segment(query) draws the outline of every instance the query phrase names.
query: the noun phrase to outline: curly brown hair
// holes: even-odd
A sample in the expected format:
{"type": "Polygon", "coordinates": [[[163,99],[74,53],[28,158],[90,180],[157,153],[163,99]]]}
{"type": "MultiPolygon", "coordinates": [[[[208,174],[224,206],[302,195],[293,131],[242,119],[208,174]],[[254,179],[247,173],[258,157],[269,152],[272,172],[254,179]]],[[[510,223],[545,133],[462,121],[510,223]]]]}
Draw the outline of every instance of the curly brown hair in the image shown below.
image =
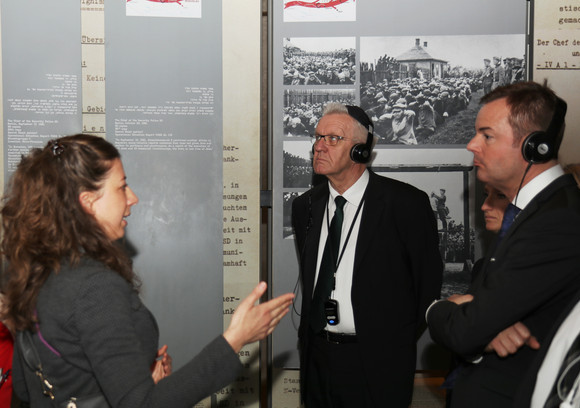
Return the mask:
{"type": "Polygon", "coordinates": [[[98,260],[120,275],[136,288],[137,281],[132,269],[131,260],[117,243],[110,240],[93,216],[84,211],[78,196],[85,191],[98,192],[105,180],[115,159],[120,159],[120,154],[114,146],[101,137],[90,135],[78,134],[49,141],[43,149],[35,148],[21,160],[9,183],[1,211],[4,234],[1,241],[1,251],[7,262],[6,274],[2,290],[4,294],[4,309],[1,316],[12,330],[32,329],[35,318],[36,300],[41,287],[52,272],[58,273],[63,263],[77,264],[85,256],[98,260]]]}

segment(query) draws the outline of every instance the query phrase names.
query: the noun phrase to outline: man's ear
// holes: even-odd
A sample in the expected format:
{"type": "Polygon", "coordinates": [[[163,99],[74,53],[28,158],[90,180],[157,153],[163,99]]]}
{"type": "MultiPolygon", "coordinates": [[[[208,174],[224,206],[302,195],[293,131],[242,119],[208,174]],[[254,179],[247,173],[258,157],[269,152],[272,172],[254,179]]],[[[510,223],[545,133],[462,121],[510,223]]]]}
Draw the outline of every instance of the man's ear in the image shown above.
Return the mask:
{"type": "Polygon", "coordinates": [[[94,215],[93,204],[95,201],[95,193],[90,191],[85,191],[81,193],[80,192],[79,199],[80,203],[84,211],[89,214],[94,215]]]}

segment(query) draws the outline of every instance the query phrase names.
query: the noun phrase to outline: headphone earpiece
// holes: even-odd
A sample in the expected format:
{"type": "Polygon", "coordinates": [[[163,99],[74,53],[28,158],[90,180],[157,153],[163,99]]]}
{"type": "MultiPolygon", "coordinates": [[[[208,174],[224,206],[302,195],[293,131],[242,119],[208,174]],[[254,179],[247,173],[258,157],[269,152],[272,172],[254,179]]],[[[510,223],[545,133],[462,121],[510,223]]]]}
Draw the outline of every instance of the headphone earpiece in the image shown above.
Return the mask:
{"type": "Polygon", "coordinates": [[[522,153],[525,160],[530,163],[537,164],[545,163],[551,160],[554,156],[553,138],[546,132],[542,131],[535,132],[532,132],[525,140],[522,145],[522,153]]]}
{"type": "Polygon", "coordinates": [[[373,136],[370,132],[367,135],[367,139],[366,143],[360,143],[356,144],[351,148],[350,155],[351,160],[357,163],[363,163],[361,164],[367,163],[371,157],[373,136]]]}
{"type": "Polygon", "coordinates": [[[357,143],[351,148],[350,155],[351,160],[357,163],[362,163],[362,164],[370,162],[373,144],[373,135],[374,127],[371,120],[362,108],[357,106],[345,105],[349,115],[364,127],[368,131],[366,143],[357,143]]]}
{"type": "Polygon", "coordinates": [[[542,164],[556,158],[559,146],[561,142],[560,132],[564,124],[564,120],[567,109],[567,104],[561,98],[557,97],[554,113],[547,130],[533,132],[527,136],[522,145],[522,154],[524,159],[531,164],[542,164]]]}

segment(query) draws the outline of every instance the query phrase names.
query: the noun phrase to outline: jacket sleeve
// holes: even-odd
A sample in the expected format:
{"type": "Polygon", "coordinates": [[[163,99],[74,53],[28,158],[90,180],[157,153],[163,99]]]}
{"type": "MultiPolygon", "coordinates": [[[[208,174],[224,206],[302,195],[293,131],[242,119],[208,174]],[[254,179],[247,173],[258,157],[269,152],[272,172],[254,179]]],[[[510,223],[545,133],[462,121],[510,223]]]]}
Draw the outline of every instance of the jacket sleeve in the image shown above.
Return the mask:
{"type": "Polygon", "coordinates": [[[439,251],[437,225],[428,197],[424,192],[420,192],[411,199],[405,201],[405,209],[401,209],[397,214],[407,214],[397,218],[399,232],[405,244],[412,273],[417,301],[417,321],[423,322],[426,309],[432,302],[440,297],[443,271],[443,263],[439,251]]]}
{"type": "Polygon", "coordinates": [[[125,408],[150,407],[190,407],[195,403],[226,385],[234,379],[241,366],[237,355],[222,336],[217,337],[187,364],[155,385],[150,373],[151,357],[145,355],[139,346],[140,340],[134,328],[131,311],[135,306],[132,302],[132,288],[118,275],[106,270],[102,273],[94,274],[84,281],[76,303],[75,318],[83,351],[89,360],[95,376],[104,393],[112,406],[125,408]]]}
{"type": "Polygon", "coordinates": [[[580,258],[580,218],[577,213],[563,209],[543,213],[521,224],[518,229],[503,246],[503,251],[498,250],[481,273],[485,274],[480,284],[473,289],[473,301],[459,305],[449,301],[438,302],[430,309],[427,317],[430,333],[434,340],[464,357],[482,353],[487,344],[501,331],[519,321],[523,322],[540,341],[568,301],[580,288],[580,276],[579,272],[580,258]]]}

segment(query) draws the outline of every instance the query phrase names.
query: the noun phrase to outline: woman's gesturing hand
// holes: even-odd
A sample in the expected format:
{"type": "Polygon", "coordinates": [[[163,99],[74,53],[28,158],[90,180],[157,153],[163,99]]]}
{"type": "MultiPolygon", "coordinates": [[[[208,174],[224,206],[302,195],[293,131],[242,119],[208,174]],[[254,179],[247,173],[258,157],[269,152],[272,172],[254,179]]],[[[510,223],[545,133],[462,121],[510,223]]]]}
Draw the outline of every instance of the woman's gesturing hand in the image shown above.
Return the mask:
{"type": "Polygon", "coordinates": [[[229,326],[224,333],[224,337],[235,351],[239,352],[244,345],[260,340],[271,334],[276,326],[285,314],[289,311],[289,307],[294,297],[294,293],[289,293],[281,295],[264,303],[256,305],[256,303],[265,292],[267,287],[266,282],[260,282],[248,297],[245,298],[240,304],[233,315],[229,326]]]}

